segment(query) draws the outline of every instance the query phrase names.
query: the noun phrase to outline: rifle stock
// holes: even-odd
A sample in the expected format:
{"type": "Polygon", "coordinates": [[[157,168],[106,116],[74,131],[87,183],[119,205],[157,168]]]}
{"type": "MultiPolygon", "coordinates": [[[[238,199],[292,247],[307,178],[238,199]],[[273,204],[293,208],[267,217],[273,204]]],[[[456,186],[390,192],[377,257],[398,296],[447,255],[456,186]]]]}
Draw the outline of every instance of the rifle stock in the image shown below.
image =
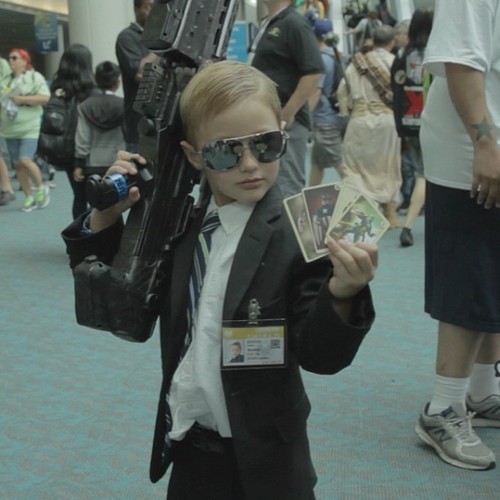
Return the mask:
{"type": "Polygon", "coordinates": [[[163,0],[155,4],[148,18],[142,40],[151,51],[161,51],[162,65],[149,64],[145,67],[133,108],[143,114],[140,126],[139,151],[148,161],[152,182],[148,189],[141,190],[141,200],[131,208],[127,218],[119,250],[110,267],[92,255],[74,268],[76,315],[78,323],[96,329],[108,331],[123,339],[136,342],[144,342],[152,335],[170,279],[172,249],[185,230],[194,202],[191,192],[199,180],[197,171],[188,164],[181,148],[182,128],[178,108],[180,95],[191,78],[206,60],[220,60],[225,55],[239,0],[163,0]]]}

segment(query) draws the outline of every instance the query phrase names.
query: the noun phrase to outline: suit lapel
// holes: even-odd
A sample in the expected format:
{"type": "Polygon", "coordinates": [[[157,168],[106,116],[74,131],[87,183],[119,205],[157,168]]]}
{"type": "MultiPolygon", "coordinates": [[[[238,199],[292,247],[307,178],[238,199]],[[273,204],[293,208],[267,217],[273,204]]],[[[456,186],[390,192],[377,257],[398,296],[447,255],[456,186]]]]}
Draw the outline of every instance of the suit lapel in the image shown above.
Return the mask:
{"type": "Polygon", "coordinates": [[[226,291],[223,317],[228,320],[233,317],[261,263],[268,246],[274,230],[270,222],[281,216],[282,197],[278,188],[273,186],[255,208],[246,226],[236,251],[231,270],[226,291]]]}

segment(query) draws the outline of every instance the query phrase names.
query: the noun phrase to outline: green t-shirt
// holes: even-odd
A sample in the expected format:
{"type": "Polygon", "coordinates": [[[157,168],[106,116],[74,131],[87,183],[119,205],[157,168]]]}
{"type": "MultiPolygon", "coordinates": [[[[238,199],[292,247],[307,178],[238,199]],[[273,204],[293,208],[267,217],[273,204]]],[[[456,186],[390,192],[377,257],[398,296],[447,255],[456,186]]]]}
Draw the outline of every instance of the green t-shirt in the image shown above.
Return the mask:
{"type": "Polygon", "coordinates": [[[11,73],[11,69],[9,64],[7,60],[3,58],[0,58],[0,82],[6,76],[7,76],[11,73]]]}
{"type": "Polygon", "coordinates": [[[5,100],[10,94],[15,95],[51,95],[45,79],[41,74],[33,70],[29,70],[14,78],[9,68],[8,74],[3,74],[3,69],[0,69],[0,96],[4,104],[1,109],[0,118],[2,126],[2,134],[6,139],[13,138],[20,139],[29,138],[33,138],[37,139],[39,135],[43,110],[43,105],[24,105],[18,106],[17,115],[13,118],[8,118],[5,107],[5,100]]]}

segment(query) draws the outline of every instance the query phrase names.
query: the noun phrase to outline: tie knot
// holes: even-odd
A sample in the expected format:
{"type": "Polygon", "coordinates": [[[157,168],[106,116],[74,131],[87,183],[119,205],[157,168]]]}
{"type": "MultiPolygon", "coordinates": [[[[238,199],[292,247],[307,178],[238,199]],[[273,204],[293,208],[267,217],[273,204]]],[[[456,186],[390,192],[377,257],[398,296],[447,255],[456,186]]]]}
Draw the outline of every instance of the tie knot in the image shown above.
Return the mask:
{"type": "Polygon", "coordinates": [[[201,230],[202,233],[208,233],[212,232],[220,225],[220,221],[218,213],[214,211],[209,214],[208,214],[203,223],[201,230]]]}

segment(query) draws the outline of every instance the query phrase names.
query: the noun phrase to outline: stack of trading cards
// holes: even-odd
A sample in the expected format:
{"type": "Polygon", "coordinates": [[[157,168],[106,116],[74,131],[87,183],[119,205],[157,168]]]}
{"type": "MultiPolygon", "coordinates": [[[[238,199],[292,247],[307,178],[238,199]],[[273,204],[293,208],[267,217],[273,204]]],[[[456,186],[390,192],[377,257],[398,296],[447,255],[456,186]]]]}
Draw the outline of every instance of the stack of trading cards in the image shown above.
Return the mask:
{"type": "Polygon", "coordinates": [[[328,239],[342,240],[354,243],[360,242],[375,243],[380,239],[390,226],[389,222],[382,214],[377,205],[358,191],[338,183],[332,183],[303,189],[299,194],[286,198],[283,202],[306,262],[310,262],[325,256],[328,252],[326,243],[328,239]]]}

